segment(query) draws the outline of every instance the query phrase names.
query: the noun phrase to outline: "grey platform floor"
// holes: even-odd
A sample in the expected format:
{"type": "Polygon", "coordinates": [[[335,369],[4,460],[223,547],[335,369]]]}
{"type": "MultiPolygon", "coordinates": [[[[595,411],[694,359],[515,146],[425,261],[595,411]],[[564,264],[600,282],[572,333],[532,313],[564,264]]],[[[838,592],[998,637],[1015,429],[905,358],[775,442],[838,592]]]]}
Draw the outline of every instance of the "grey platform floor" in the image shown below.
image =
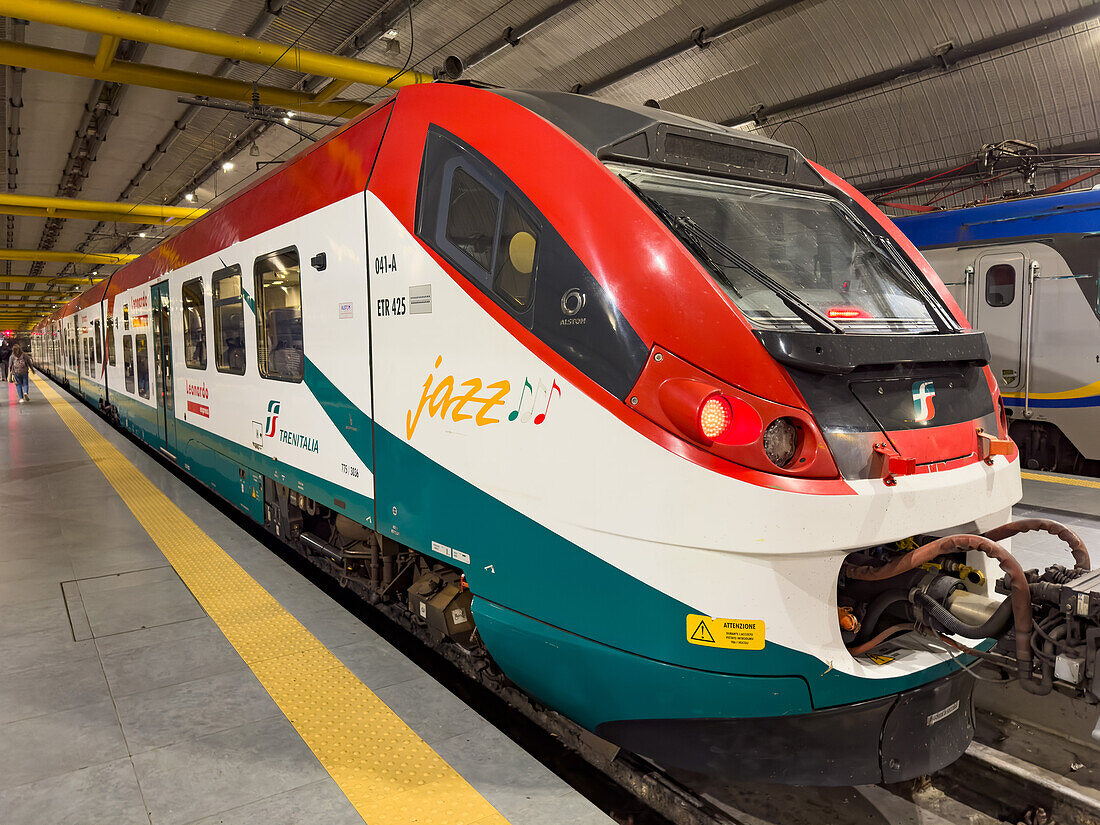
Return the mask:
{"type": "MultiPolygon", "coordinates": [[[[241,823],[333,825],[363,821],[50,406],[32,385],[32,403],[19,405],[5,383],[0,389],[0,491],[0,820],[5,825],[241,823]]],[[[338,657],[513,824],[593,825],[612,821],[576,791],[126,439],[66,395],[76,409],[338,657]]]]}

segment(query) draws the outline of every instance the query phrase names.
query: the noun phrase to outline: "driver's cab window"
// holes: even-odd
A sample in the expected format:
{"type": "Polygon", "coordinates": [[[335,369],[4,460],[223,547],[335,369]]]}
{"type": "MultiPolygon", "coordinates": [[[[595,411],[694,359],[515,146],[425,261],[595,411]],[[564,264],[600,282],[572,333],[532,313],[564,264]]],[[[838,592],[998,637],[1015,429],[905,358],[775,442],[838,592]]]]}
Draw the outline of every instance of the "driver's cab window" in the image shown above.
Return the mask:
{"type": "MultiPolygon", "coordinates": [[[[624,398],[640,374],[649,352],[611,296],[531,199],[494,163],[457,137],[432,124],[428,131],[418,187],[416,225],[417,235],[463,277],[568,362],[617,397],[624,398]]],[[[530,396],[545,405],[550,390],[539,385],[530,396]]]]}
{"type": "Polygon", "coordinates": [[[438,152],[449,156],[437,167],[441,173],[437,178],[440,189],[437,209],[422,211],[419,230],[458,269],[481,289],[517,315],[523,315],[531,307],[534,291],[540,230],[533,215],[520,204],[509,183],[486,162],[469,151],[434,135],[429,137],[429,153],[434,146],[438,152]]]}

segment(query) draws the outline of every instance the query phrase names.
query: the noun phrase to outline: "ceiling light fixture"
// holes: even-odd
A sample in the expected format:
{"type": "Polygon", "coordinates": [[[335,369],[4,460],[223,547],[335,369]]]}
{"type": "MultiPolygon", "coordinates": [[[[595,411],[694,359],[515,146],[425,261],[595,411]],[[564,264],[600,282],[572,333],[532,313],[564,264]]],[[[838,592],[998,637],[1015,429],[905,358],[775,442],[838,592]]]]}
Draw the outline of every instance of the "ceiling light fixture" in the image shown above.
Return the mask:
{"type": "Polygon", "coordinates": [[[222,164],[221,168],[223,172],[228,172],[234,170],[234,165],[231,161],[227,161],[222,164]]]}
{"type": "Polygon", "coordinates": [[[189,192],[184,195],[185,200],[189,202],[193,202],[194,200],[194,193],[190,192],[189,192]]]}

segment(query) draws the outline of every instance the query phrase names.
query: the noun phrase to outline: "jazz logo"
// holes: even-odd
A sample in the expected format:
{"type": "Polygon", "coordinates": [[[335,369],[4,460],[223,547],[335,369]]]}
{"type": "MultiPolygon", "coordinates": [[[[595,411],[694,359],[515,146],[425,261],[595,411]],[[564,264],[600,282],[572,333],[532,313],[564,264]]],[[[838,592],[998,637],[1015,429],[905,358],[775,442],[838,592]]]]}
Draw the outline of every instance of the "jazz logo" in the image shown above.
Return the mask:
{"type": "Polygon", "coordinates": [[[913,397],[915,417],[915,422],[924,422],[931,421],[936,415],[933,400],[936,394],[932,381],[918,381],[913,384],[913,397]]]}
{"type": "Polygon", "coordinates": [[[266,422],[265,435],[268,437],[274,437],[276,430],[276,423],[279,415],[280,407],[280,402],[276,400],[270,400],[268,406],[268,414],[266,422]]]}
{"type": "MultiPolygon", "coordinates": [[[[448,419],[456,423],[472,419],[477,427],[500,423],[498,407],[508,408],[507,400],[513,386],[506,378],[489,384],[479,378],[472,378],[457,385],[453,375],[436,376],[434,372],[429,374],[423,383],[420,399],[415,410],[409,409],[406,415],[406,438],[411,441],[422,415],[426,412],[428,418],[448,419]]],[[[549,391],[541,380],[536,391],[529,379],[525,378],[517,406],[507,414],[507,421],[525,423],[534,418],[534,424],[541,424],[546,420],[555,392],[560,398],[561,390],[554,379],[549,391]],[[539,413],[535,408],[542,404],[543,394],[546,402],[539,413]]],[[[436,371],[442,366],[443,356],[438,356],[434,364],[436,371]]]]}

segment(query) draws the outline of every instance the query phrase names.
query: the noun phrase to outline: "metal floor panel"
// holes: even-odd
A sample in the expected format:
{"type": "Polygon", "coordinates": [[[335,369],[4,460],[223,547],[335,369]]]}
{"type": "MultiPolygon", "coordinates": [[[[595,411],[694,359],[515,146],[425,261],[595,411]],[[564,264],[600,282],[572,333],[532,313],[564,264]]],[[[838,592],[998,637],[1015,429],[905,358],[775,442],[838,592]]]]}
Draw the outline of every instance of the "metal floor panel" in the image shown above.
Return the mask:
{"type": "Polygon", "coordinates": [[[37,379],[27,405],[0,389],[0,422],[9,435],[0,445],[0,738],[0,808],[6,825],[77,823],[351,823],[604,823],[611,821],[582,796],[164,468],[70,397],[37,379]]]}

